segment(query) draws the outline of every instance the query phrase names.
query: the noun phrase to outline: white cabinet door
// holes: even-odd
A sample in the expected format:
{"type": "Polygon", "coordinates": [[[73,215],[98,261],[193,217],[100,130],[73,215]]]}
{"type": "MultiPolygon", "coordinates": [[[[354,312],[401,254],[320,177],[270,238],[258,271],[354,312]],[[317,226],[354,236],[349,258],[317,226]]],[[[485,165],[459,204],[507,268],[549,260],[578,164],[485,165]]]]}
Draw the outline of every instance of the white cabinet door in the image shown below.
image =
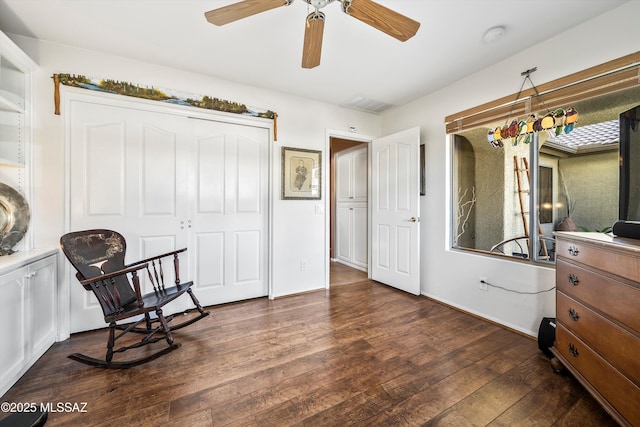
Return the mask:
{"type": "Polygon", "coordinates": [[[27,345],[27,327],[26,323],[27,317],[27,290],[25,286],[24,279],[28,272],[28,268],[24,267],[10,273],[0,276],[0,324],[4,325],[0,350],[0,384],[1,388],[0,395],[4,393],[15,381],[28,360],[27,345]]]}
{"type": "Polygon", "coordinates": [[[352,153],[353,173],[352,177],[353,187],[353,201],[358,202],[366,202],[368,198],[368,151],[367,147],[363,147],[356,150],[352,153]]]}
{"type": "Polygon", "coordinates": [[[359,204],[355,203],[351,204],[339,204],[336,208],[336,225],[337,229],[336,236],[336,256],[338,260],[351,266],[365,270],[368,264],[368,254],[367,223],[368,209],[366,204],[359,204]]]}
{"type": "Polygon", "coordinates": [[[352,158],[350,155],[341,152],[336,154],[335,158],[336,166],[336,200],[338,203],[351,201],[353,197],[351,185],[352,185],[351,178],[353,174],[352,169],[353,169],[352,158]]]}
{"type": "Polygon", "coordinates": [[[336,200],[338,203],[345,202],[366,202],[368,197],[368,161],[367,146],[342,151],[336,154],[335,158],[336,166],[336,200]]]}
{"type": "Polygon", "coordinates": [[[352,207],[345,205],[339,205],[336,208],[336,258],[341,261],[351,262],[353,255],[352,238],[353,232],[352,207]]]}
{"type": "Polygon", "coordinates": [[[352,242],[353,250],[351,262],[358,266],[366,268],[368,265],[368,224],[367,220],[368,216],[368,209],[367,205],[361,205],[359,206],[355,206],[352,212],[353,233],[352,242]]]}
{"type": "Polygon", "coordinates": [[[31,263],[29,255],[21,254],[25,258],[20,259],[15,269],[0,276],[0,324],[4,325],[0,348],[0,396],[4,394],[55,341],[56,333],[56,300],[57,266],[56,255],[50,255],[41,259],[35,258],[31,263]]]}
{"type": "Polygon", "coordinates": [[[30,342],[30,348],[31,358],[38,358],[55,342],[56,332],[56,321],[57,317],[56,310],[57,306],[56,302],[57,294],[56,290],[57,278],[57,257],[54,255],[41,260],[37,261],[30,265],[27,277],[29,287],[31,315],[30,342]]]}

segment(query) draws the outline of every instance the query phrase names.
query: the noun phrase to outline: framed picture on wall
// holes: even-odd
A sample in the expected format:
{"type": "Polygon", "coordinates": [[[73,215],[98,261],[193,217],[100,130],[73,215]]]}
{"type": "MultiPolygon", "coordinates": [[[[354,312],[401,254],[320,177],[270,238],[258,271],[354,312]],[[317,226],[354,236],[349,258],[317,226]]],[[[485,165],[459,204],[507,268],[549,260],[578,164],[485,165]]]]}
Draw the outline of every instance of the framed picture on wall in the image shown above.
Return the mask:
{"type": "Polygon", "coordinates": [[[312,150],[288,147],[282,147],[282,163],[281,161],[282,175],[281,181],[282,189],[282,200],[316,200],[321,199],[321,151],[312,150]]]}

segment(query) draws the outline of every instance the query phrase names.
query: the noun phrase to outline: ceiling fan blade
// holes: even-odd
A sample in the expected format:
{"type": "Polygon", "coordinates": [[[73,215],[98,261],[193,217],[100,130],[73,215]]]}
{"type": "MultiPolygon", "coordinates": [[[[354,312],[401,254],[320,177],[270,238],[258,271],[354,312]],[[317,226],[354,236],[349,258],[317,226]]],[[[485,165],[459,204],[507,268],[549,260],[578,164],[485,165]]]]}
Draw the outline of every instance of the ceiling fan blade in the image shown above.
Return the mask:
{"type": "Polygon", "coordinates": [[[219,26],[266,11],[279,7],[289,5],[294,0],[245,0],[240,2],[232,4],[216,9],[205,12],[206,21],[219,26]]]}
{"type": "Polygon", "coordinates": [[[342,8],[345,13],[387,34],[401,41],[405,41],[414,36],[420,26],[420,23],[371,0],[344,0],[342,3],[342,8]]]}
{"type": "Polygon", "coordinates": [[[316,11],[307,16],[304,40],[302,64],[302,68],[314,68],[320,64],[322,46],[324,25],[325,16],[322,12],[316,11]]]}

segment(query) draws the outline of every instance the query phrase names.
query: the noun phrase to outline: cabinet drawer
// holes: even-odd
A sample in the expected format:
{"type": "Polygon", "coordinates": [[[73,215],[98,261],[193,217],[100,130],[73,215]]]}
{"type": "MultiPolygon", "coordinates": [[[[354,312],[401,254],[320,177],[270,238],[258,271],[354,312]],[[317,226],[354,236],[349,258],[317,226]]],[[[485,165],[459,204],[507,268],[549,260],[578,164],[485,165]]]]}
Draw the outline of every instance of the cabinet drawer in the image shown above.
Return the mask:
{"type": "Polygon", "coordinates": [[[640,317],[638,313],[640,306],[640,288],[621,282],[558,258],[556,266],[556,284],[559,291],[594,308],[619,322],[636,331],[640,331],[640,317]]]}
{"type": "Polygon", "coordinates": [[[558,237],[557,244],[557,256],[579,263],[588,265],[594,268],[626,278],[634,281],[638,281],[640,277],[640,257],[632,254],[611,250],[606,245],[598,246],[594,246],[578,241],[568,241],[558,237]]]}
{"type": "Polygon", "coordinates": [[[595,312],[558,291],[556,301],[557,309],[556,314],[558,322],[584,341],[595,351],[633,381],[640,386],[640,360],[637,356],[640,352],[640,338],[619,327],[595,312]]]}
{"type": "Polygon", "coordinates": [[[632,425],[640,427],[640,389],[623,376],[582,341],[568,331],[562,324],[558,323],[557,327],[555,348],[597,391],[614,408],[632,425]]]}

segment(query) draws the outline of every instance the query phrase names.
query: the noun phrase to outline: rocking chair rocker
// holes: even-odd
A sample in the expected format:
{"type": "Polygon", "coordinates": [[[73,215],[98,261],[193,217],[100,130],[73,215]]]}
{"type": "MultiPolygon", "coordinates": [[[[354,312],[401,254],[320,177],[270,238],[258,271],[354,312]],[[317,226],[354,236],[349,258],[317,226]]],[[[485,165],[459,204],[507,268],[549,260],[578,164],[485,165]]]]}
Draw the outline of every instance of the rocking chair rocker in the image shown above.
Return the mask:
{"type": "Polygon", "coordinates": [[[67,233],[60,240],[62,250],[69,261],[77,271],[76,276],[85,289],[94,293],[101,306],[105,321],[109,326],[107,350],[104,360],[77,353],[69,355],[71,359],[94,366],[108,368],[127,368],[147,362],[180,347],[179,343],[174,342],[172,331],[185,327],[209,315],[202,307],[191,289],[193,282],[180,283],[179,272],[179,256],[186,248],[174,251],[125,265],[124,260],[127,243],[121,234],[110,230],[97,229],[67,233]],[[162,307],[186,293],[189,295],[199,314],[193,315],[188,319],[170,328],[174,315],[164,316],[162,307]],[[164,339],[168,346],[151,354],[125,361],[113,361],[114,353],[120,353],[155,343],[164,339]],[[175,276],[175,285],[165,287],[162,259],[172,257],[175,276]],[[115,349],[115,342],[129,332],[143,334],[143,338],[134,343],[115,349]],[[153,291],[143,295],[141,291],[139,270],[146,270],[148,279],[153,287],[153,291]],[[129,323],[119,324],[119,322],[129,319],[129,323]],[[139,320],[131,318],[142,315],[139,320]],[[151,318],[152,311],[157,317],[151,318]]]}

